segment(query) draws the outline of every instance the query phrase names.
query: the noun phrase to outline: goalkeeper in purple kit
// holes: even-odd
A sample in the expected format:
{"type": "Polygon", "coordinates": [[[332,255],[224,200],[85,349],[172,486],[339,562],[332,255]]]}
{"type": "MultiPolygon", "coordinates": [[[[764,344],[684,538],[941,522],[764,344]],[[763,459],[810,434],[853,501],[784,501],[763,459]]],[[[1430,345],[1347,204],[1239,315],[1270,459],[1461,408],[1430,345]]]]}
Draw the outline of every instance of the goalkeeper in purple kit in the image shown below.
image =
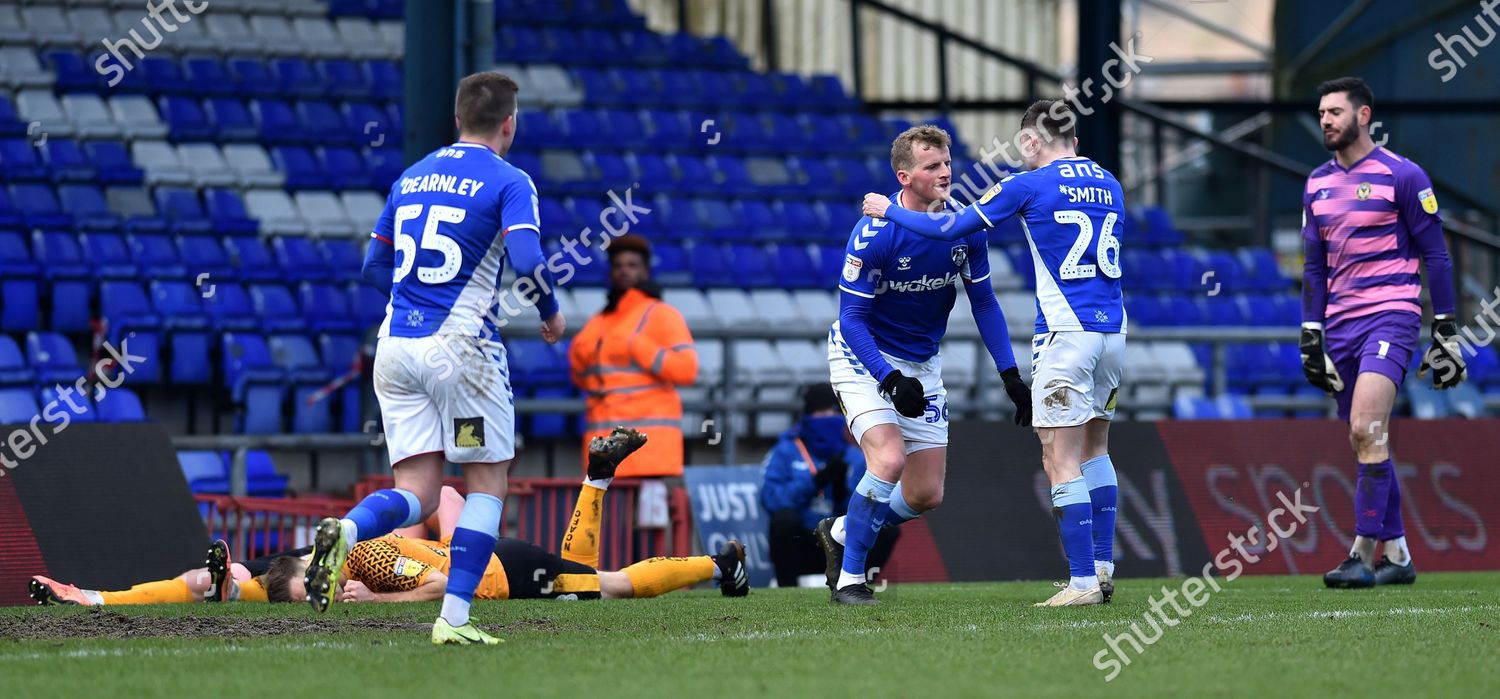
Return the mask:
{"type": "Polygon", "coordinates": [[[1369,131],[1374,94],[1360,78],[1342,78],[1321,84],[1319,114],[1326,146],[1336,157],[1310,173],[1303,196],[1304,292],[1300,347],[1304,373],[1311,384],[1336,397],[1340,419],[1348,419],[1350,440],[1359,462],[1355,502],[1355,540],[1347,560],[1323,577],[1331,588],[1359,588],[1382,584],[1411,584],[1416,576],[1402,525],[1400,485],[1386,439],[1395,394],[1418,347],[1421,315],[1419,257],[1425,267],[1433,310],[1432,345],[1423,356],[1418,376],[1430,376],[1437,389],[1453,388],[1466,378],[1465,360],[1459,350],[1451,265],[1441,228],[1442,221],[1429,178],[1419,166],[1372,142],[1369,131]],[[1377,543],[1384,545],[1379,562],[1375,562],[1377,543]]]}

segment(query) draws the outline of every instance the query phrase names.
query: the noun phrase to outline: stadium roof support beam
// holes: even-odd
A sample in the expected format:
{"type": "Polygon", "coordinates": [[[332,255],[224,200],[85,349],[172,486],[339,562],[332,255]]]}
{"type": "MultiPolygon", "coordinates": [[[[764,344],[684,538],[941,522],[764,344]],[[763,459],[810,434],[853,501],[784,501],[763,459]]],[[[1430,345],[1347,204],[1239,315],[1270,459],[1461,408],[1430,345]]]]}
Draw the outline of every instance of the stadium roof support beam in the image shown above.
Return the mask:
{"type": "Polygon", "coordinates": [[[1193,12],[1181,7],[1175,6],[1161,0],[1138,0],[1143,4],[1151,7],[1189,22],[1199,27],[1234,41],[1255,51],[1261,56],[1269,60],[1272,50],[1270,46],[1257,42],[1231,28],[1219,24],[1206,19],[1193,12]]]}

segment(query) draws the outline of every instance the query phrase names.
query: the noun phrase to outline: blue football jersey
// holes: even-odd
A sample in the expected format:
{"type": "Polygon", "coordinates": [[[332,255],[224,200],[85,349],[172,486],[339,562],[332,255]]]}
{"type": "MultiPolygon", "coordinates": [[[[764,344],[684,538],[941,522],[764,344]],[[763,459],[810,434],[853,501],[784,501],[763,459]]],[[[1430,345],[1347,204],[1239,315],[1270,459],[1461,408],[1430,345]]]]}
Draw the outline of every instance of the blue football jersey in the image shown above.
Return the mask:
{"type": "Polygon", "coordinates": [[[1126,332],[1127,322],[1121,286],[1120,245],[1125,215],[1123,190],[1113,175],[1085,157],[1067,157],[1029,172],[1015,174],[994,185],[974,204],[954,215],[938,218],[922,212],[899,211],[893,205],[887,215],[894,221],[939,240],[963,240],[1012,216],[1019,215],[1028,240],[1035,271],[1037,291],[1037,333],[1060,331],[1126,332]]]}
{"type": "MultiPolygon", "coordinates": [[[[915,362],[924,361],[937,354],[961,283],[986,283],[990,275],[986,237],[982,232],[952,243],[923,237],[888,220],[863,217],[851,232],[839,286],[842,292],[872,299],[866,324],[879,350],[894,357],[915,362]]],[[[892,210],[900,207],[898,195],[892,195],[892,210]]]]}
{"type": "Polygon", "coordinates": [[[379,336],[422,337],[443,333],[496,338],[492,309],[506,260],[505,237],[509,232],[524,228],[540,233],[536,188],[529,176],[483,145],[459,142],[435,151],[407,169],[391,187],[388,202],[371,236],[391,243],[395,252],[391,299],[379,336]]]}

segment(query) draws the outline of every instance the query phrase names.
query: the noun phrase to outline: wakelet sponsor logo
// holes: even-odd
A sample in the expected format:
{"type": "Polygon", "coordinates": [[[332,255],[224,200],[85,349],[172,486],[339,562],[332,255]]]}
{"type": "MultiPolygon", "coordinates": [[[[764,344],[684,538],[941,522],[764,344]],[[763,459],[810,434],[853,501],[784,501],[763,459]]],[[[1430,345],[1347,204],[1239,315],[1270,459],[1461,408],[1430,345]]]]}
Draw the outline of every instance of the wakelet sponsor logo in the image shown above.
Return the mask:
{"type": "Polygon", "coordinates": [[[957,272],[947,275],[936,277],[925,275],[917,279],[904,281],[883,280],[876,293],[883,293],[887,291],[904,292],[914,292],[939,290],[951,285],[956,286],[959,282],[959,276],[957,272]]]}

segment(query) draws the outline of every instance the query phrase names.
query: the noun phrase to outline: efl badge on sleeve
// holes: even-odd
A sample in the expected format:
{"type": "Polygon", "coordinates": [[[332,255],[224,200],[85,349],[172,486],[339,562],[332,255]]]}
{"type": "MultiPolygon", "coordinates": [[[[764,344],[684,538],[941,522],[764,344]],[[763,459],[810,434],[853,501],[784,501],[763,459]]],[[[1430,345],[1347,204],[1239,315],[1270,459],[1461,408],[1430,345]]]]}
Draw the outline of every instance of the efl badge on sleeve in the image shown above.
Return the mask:
{"type": "Polygon", "coordinates": [[[1002,190],[1002,185],[998,183],[984,193],[978,201],[979,206],[987,203],[1002,190]]]}
{"type": "Polygon", "coordinates": [[[843,269],[842,276],[845,281],[852,283],[858,279],[859,271],[862,267],[862,260],[852,255],[846,255],[846,262],[843,269]]]}
{"type": "Polygon", "coordinates": [[[1427,213],[1435,215],[1438,211],[1438,202],[1431,187],[1419,191],[1418,198],[1423,210],[1427,213]]]}
{"type": "Polygon", "coordinates": [[[422,567],[421,562],[404,557],[398,557],[394,564],[394,575],[398,577],[414,577],[421,573],[422,567]]]}
{"type": "Polygon", "coordinates": [[[1358,187],[1356,191],[1359,200],[1363,201],[1368,200],[1372,192],[1372,186],[1367,182],[1363,182],[1358,187]]]}

